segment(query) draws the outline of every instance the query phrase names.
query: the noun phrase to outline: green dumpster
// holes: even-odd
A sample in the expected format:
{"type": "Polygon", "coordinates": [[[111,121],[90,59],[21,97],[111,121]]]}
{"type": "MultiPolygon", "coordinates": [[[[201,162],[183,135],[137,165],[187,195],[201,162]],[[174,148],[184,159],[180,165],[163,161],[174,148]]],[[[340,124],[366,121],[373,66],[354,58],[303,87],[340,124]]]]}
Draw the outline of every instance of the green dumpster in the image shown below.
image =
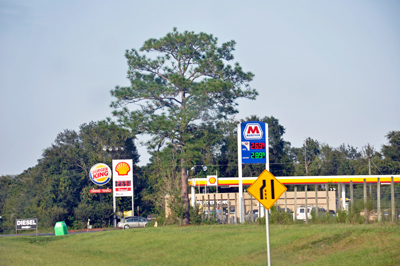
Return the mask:
{"type": "Polygon", "coordinates": [[[66,224],[64,221],[61,221],[56,223],[54,228],[55,232],[55,236],[65,235],[69,233],[68,232],[66,224]]]}

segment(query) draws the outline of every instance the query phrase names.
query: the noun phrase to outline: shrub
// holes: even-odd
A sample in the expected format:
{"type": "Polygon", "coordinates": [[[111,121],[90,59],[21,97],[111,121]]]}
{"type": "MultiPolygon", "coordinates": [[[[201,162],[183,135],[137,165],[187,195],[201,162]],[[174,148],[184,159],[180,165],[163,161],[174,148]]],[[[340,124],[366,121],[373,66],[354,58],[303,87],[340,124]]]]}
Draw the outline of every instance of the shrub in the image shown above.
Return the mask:
{"type": "Polygon", "coordinates": [[[202,217],[201,212],[198,205],[196,204],[194,207],[190,206],[190,223],[193,224],[197,225],[201,224],[203,220],[202,217]]]}
{"type": "Polygon", "coordinates": [[[278,210],[276,206],[274,206],[271,208],[270,219],[270,223],[273,224],[289,224],[293,223],[293,219],[291,214],[283,211],[284,210],[278,210]]]}

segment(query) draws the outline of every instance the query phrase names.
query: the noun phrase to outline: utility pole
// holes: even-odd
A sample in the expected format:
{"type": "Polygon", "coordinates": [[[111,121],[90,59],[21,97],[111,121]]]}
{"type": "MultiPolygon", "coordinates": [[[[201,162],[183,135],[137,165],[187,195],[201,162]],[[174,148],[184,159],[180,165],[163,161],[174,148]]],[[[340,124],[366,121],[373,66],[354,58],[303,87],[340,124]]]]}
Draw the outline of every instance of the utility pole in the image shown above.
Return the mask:
{"type": "Polygon", "coordinates": [[[369,175],[371,175],[371,157],[369,154],[368,159],[368,163],[369,171],[369,175]]]}
{"type": "Polygon", "coordinates": [[[305,158],[305,167],[306,175],[308,175],[308,171],[307,160],[306,145],[305,148],[304,154],[305,158]]]}
{"type": "MultiPolygon", "coordinates": [[[[369,166],[369,175],[371,175],[371,160],[372,156],[370,155],[368,156],[369,166]]],[[[371,200],[372,198],[372,185],[370,182],[369,187],[369,193],[371,200]]]]}
{"type": "Polygon", "coordinates": [[[367,225],[368,221],[367,206],[367,186],[366,179],[363,180],[363,184],[364,200],[364,214],[365,222],[367,225]]]}

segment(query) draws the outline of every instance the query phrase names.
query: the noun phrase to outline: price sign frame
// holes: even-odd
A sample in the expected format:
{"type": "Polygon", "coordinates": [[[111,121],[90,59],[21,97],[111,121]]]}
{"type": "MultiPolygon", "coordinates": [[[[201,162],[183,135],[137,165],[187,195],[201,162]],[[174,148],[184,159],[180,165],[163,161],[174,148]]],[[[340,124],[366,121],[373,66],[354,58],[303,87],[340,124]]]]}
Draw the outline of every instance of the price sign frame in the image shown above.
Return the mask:
{"type": "Polygon", "coordinates": [[[243,164],[266,164],[268,159],[268,148],[267,144],[268,138],[268,128],[264,122],[254,121],[248,121],[250,122],[245,122],[240,125],[241,132],[240,136],[241,148],[241,160],[243,164]]]}
{"type": "Polygon", "coordinates": [[[116,219],[115,215],[116,211],[116,197],[131,197],[132,201],[132,213],[134,213],[134,198],[133,175],[133,159],[125,159],[123,160],[112,160],[113,178],[113,200],[114,222],[114,226],[116,229],[116,219]]]}

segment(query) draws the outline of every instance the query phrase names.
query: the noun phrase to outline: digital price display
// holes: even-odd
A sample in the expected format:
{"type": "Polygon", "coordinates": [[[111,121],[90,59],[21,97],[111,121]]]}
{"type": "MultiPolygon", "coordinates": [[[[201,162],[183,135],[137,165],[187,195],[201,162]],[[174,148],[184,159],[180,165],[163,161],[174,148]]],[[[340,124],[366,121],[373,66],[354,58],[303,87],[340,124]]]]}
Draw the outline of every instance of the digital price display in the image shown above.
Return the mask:
{"type": "Polygon", "coordinates": [[[265,152],[251,152],[251,159],[261,159],[265,158],[265,152]]]}
{"type": "Polygon", "coordinates": [[[265,123],[256,121],[246,122],[241,124],[241,131],[242,163],[248,164],[252,164],[261,163],[265,164],[267,158],[266,154],[267,150],[266,143],[266,139],[268,136],[268,132],[266,132],[266,127],[265,123]]]}
{"type": "Polygon", "coordinates": [[[126,180],[124,181],[115,181],[115,187],[129,187],[131,186],[131,182],[130,180],[126,180]]]}
{"type": "Polygon", "coordinates": [[[253,149],[265,149],[265,143],[255,142],[254,143],[250,143],[250,148],[253,149]]]}
{"type": "MultiPolygon", "coordinates": [[[[118,193],[124,193],[132,191],[132,181],[130,180],[116,180],[115,183],[115,192],[118,193]]],[[[123,194],[122,194],[118,196],[123,196],[123,194]]]]}

